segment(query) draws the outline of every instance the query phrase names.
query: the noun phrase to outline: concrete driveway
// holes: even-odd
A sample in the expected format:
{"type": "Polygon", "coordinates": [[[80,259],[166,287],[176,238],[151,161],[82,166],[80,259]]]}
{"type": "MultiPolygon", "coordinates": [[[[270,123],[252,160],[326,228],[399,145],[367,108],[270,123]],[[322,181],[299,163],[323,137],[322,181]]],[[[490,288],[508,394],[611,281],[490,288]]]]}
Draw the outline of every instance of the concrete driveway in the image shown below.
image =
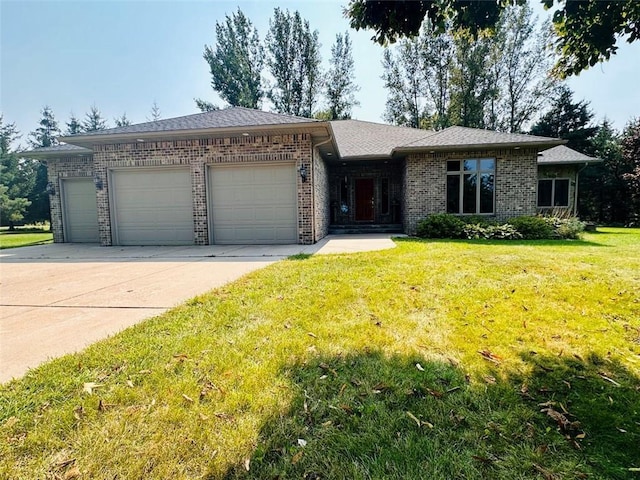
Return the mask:
{"type": "Polygon", "coordinates": [[[234,280],[248,273],[291,255],[301,253],[345,253],[392,248],[394,244],[388,235],[326,237],[316,245],[148,247],[105,247],[75,244],[56,244],[0,251],[0,383],[22,376],[29,369],[50,358],[73,352],[149,317],[157,315],[195,296],[234,280]]]}

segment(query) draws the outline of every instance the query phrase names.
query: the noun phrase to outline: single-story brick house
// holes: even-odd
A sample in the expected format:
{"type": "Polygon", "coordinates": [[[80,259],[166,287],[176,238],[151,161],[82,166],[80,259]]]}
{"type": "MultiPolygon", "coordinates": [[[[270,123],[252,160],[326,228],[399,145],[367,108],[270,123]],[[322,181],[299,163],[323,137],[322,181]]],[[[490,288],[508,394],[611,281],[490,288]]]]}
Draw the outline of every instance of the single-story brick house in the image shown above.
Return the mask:
{"type": "Polygon", "coordinates": [[[24,155],[45,160],[48,166],[52,227],[55,242],[94,242],[103,245],[141,245],[314,243],[331,232],[367,230],[414,233],[418,221],[432,213],[478,214],[504,219],[515,216],[535,214],[539,209],[558,208],[573,209],[578,169],[595,160],[562,146],[564,140],[459,127],[452,127],[436,132],[354,120],[324,121],[235,107],[227,109],[62,137],[60,145],[30,151],[24,155]]]}

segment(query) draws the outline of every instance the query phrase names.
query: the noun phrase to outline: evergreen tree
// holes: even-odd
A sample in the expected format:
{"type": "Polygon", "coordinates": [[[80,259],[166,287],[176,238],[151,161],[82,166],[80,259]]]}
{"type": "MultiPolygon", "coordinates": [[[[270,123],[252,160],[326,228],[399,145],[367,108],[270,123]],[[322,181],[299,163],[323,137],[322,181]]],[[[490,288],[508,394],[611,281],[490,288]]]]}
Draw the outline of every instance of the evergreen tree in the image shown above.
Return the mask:
{"type": "Polygon", "coordinates": [[[261,84],[261,76],[264,60],[264,53],[260,41],[257,30],[239,8],[231,17],[227,15],[224,23],[216,23],[216,47],[205,46],[204,58],[209,65],[212,79],[211,86],[230,106],[241,106],[249,108],[258,108],[263,94],[261,84]]]}
{"type": "Polygon", "coordinates": [[[592,151],[591,140],[597,132],[598,128],[589,124],[594,114],[590,111],[588,102],[584,101],[578,102],[573,102],[573,92],[565,84],[558,88],[558,93],[552,104],[550,110],[541,117],[531,129],[530,133],[535,135],[559,138],[568,140],[568,147],[587,154],[592,151]]]}
{"type": "Polygon", "coordinates": [[[67,126],[67,130],[65,131],[65,135],[71,135],[78,134],[83,132],[83,127],[79,120],[75,116],[72,112],[71,115],[69,122],[65,125],[67,126]]]}
{"type": "Polygon", "coordinates": [[[131,125],[131,121],[127,118],[126,113],[123,113],[121,117],[117,118],[114,119],[114,124],[115,122],[116,127],[123,127],[131,125]]]}
{"type": "Polygon", "coordinates": [[[629,207],[628,224],[636,227],[640,226],[640,117],[629,121],[623,132],[621,143],[623,158],[630,171],[622,175],[627,184],[628,190],[631,196],[631,201],[629,207]]]}
{"type": "Polygon", "coordinates": [[[318,31],[311,31],[308,21],[303,20],[299,12],[290,13],[276,8],[270,22],[270,27],[266,39],[267,64],[270,72],[275,81],[267,95],[272,102],[277,112],[301,116],[311,117],[316,109],[317,99],[322,85],[320,67],[321,58],[319,51],[318,31]]]}
{"type": "Polygon", "coordinates": [[[344,34],[337,34],[335,43],[331,48],[331,65],[329,71],[327,72],[326,93],[329,115],[329,120],[336,119],[346,119],[351,118],[351,112],[353,107],[360,104],[355,98],[355,93],[360,88],[355,84],[354,77],[354,62],[352,52],[352,47],[348,32],[344,34]]]}
{"type": "Polygon", "coordinates": [[[42,117],[39,123],[39,127],[34,131],[30,133],[28,142],[32,148],[48,147],[59,144],[56,138],[61,133],[59,129],[57,121],[55,119],[53,112],[49,106],[45,106],[42,110],[42,117]]]}
{"type": "MultiPolygon", "coordinates": [[[[35,171],[35,183],[32,188],[27,197],[30,202],[30,205],[25,215],[25,220],[29,222],[39,222],[50,220],[50,199],[46,189],[48,181],[47,164],[39,160],[24,160],[32,163],[32,167],[35,171]]],[[[51,109],[46,105],[42,111],[42,118],[37,129],[29,134],[29,143],[32,148],[37,148],[48,147],[59,144],[55,136],[60,134],[57,122],[51,109]]]]}
{"type": "Polygon", "coordinates": [[[212,111],[219,110],[218,106],[208,101],[201,99],[194,99],[195,102],[197,107],[199,108],[201,112],[208,112],[212,111]]]}
{"type": "Polygon", "coordinates": [[[94,104],[86,115],[83,124],[83,131],[88,132],[103,130],[107,128],[107,122],[102,116],[100,112],[94,104]]]}
{"type": "Polygon", "coordinates": [[[3,116],[0,114],[0,225],[9,225],[11,231],[15,229],[15,223],[20,222],[31,203],[27,198],[32,191],[35,177],[31,162],[19,158],[12,150],[12,143],[19,138],[19,134],[14,123],[4,125],[3,116]]]}
{"type": "Polygon", "coordinates": [[[154,99],[150,112],[150,117],[147,117],[147,121],[152,122],[153,122],[157,121],[161,119],[161,112],[159,107],[156,101],[154,99]]]}

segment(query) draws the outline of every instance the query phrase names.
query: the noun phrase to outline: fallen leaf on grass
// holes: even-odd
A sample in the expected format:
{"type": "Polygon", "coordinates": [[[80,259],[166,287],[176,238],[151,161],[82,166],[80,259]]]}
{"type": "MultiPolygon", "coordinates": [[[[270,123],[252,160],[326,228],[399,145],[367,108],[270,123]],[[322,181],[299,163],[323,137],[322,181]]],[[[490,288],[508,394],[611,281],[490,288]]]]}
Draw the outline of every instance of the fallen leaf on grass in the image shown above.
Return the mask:
{"type": "Polygon", "coordinates": [[[307,441],[299,438],[298,440],[297,438],[297,442],[299,446],[304,447],[307,445],[307,441]]]}
{"type": "Polygon", "coordinates": [[[307,335],[313,338],[317,338],[317,334],[316,336],[315,334],[311,332],[307,332],[307,335]]]}
{"type": "Polygon", "coordinates": [[[483,377],[483,378],[487,384],[496,384],[497,382],[496,378],[492,376],[488,375],[486,376],[483,377]]]}
{"type": "Polygon", "coordinates": [[[294,465],[298,463],[301,459],[304,453],[302,452],[304,451],[298,451],[292,458],[291,463],[294,465]]]}
{"type": "Polygon", "coordinates": [[[479,461],[483,463],[490,464],[496,461],[497,460],[481,456],[476,455],[472,455],[472,458],[477,461],[479,461]]]}
{"type": "Polygon", "coordinates": [[[182,394],[183,399],[190,403],[192,403],[195,401],[192,398],[185,394],[182,394]]]}
{"type": "Polygon", "coordinates": [[[63,477],[64,480],[72,480],[80,477],[81,473],[78,467],[74,466],[66,472],[65,473],[63,477]]]}
{"type": "Polygon", "coordinates": [[[406,414],[416,423],[419,428],[423,426],[426,426],[431,429],[435,426],[429,422],[425,421],[422,421],[409,411],[406,411],[406,414]]]}
{"type": "Polygon", "coordinates": [[[419,371],[423,372],[425,371],[423,367],[422,367],[420,363],[416,363],[415,366],[419,371]]]}
{"type": "Polygon", "coordinates": [[[90,395],[92,394],[94,389],[104,386],[100,384],[93,382],[88,382],[83,384],[83,391],[89,394],[90,395]]]}
{"type": "Polygon", "coordinates": [[[544,468],[537,464],[533,464],[534,468],[542,475],[545,480],[556,480],[557,476],[550,471],[544,468]]]}
{"type": "Polygon", "coordinates": [[[598,373],[600,377],[616,386],[616,387],[620,387],[621,385],[621,384],[612,379],[603,373],[601,372],[598,373]]]}
{"type": "Polygon", "coordinates": [[[248,458],[246,458],[243,463],[244,467],[247,472],[250,471],[250,459],[248,458]]]}
{"type": "Polygon", "coordinates": [[[499,356],[487,350],[480,350],[482,351],[478,351],[478,352],[484,359],[492,362],[496,364],[500,364],[502,360],[503,359],[499,356]]]}
{"type": "Polygon", "coordinates": [[[129,379],[126,381],[126,385],[131,388],[135,387],[134,386],[133,382],[129,379]]]}
{"type": "Polygon", "coordinates": [[[115,404],[110,404],[104,403],[102,399],[100,399],[99,402],[98,407],[98,411],[104,412],[105,411],[116,406],[115,404]]]}

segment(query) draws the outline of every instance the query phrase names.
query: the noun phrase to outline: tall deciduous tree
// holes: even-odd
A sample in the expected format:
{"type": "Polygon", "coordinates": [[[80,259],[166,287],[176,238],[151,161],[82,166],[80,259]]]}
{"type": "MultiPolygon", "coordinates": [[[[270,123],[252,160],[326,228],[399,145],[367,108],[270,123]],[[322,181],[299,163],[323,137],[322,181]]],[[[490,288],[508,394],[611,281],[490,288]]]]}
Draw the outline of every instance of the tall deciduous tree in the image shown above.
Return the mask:
{"type": "Polygon", "coordinates": [[[330,67],[327,73],[326,83],[326,94],[328,106],[329,119],[346,119],[351,118],[351,112],[353,107],[360,104],[355,98],[355,94],[359,89],[354,80],[354,62],[352,52],[352,45],[347,31],[343,34],[337,33],[335,42],[331,48],[331,54],[330,67]]]}
{"type": "MultiPolygon", "coordinates": [[[[636,0],[603,1],[597,0],[539,0],[547,8],[557,7],[553,17],[554,42],[558,56],[554,71],[560,77],[576,74],[599,62],[609,59],[615,52],[617,39],[626,37],[628,43],[640,39],[640,3],[636,0]]],[[[353,29],[373,29],[375,33],[372,39],[382,44],[392,43],[401,37],[417,35],[426,17],[434,33],[444,33],[450,24],[454,29],[467,28],[475,35],[481,30],[494,27],[499,20],[501,11],[511,5],[523,5],[527,0],[480,1],[440,0],[396,1],[351,0],[345,11],[353,29]]]]}
{"type": "Polygon", "coordinates": [[[4,124],[3,118],[0,114],[0,224],[9,226],[12,231],[15,223],[22,220],[27,209],[31,203],[28,198],[33,188],[35,177],[31,162],[27,162],[19,158],[12,150],[12,143],[20,136],[14,123],[4,124]]]}
{"type": "Polygon", "coordinates": [[[106,120],[102,117],[101,113],[98,108],[94,104],[86,115],[83,124],[83,131],[89,132],[103,130],[107,128],[107,124],[106,120]]]}
{"type": "Polygon", "coordinates": [[[264,61],[264,55],[257,30],[239,8],[232,16],[227,15],[223,23],[216,22],[216,43],[214,47],[206,46],[203,56],[209,65],[212,79],[211,86],[222,98],[232,106],[241,106],[251,108],[258,108],[263,95],[261,74],[264,61]]]}
{"type": "Polygon", "coordinates": [[[266,37],[267,66],[274,82],[269,91],[268,96],[277,112],[302,116],[311,117],[316,109],[318,95],[322,87],[320,67],[321,58],[319,51],[318,30],[311,31],[308,20],[303,20],[298,10],[293,13],[276,8],[270,22],[269,32],[266,37]]]}

